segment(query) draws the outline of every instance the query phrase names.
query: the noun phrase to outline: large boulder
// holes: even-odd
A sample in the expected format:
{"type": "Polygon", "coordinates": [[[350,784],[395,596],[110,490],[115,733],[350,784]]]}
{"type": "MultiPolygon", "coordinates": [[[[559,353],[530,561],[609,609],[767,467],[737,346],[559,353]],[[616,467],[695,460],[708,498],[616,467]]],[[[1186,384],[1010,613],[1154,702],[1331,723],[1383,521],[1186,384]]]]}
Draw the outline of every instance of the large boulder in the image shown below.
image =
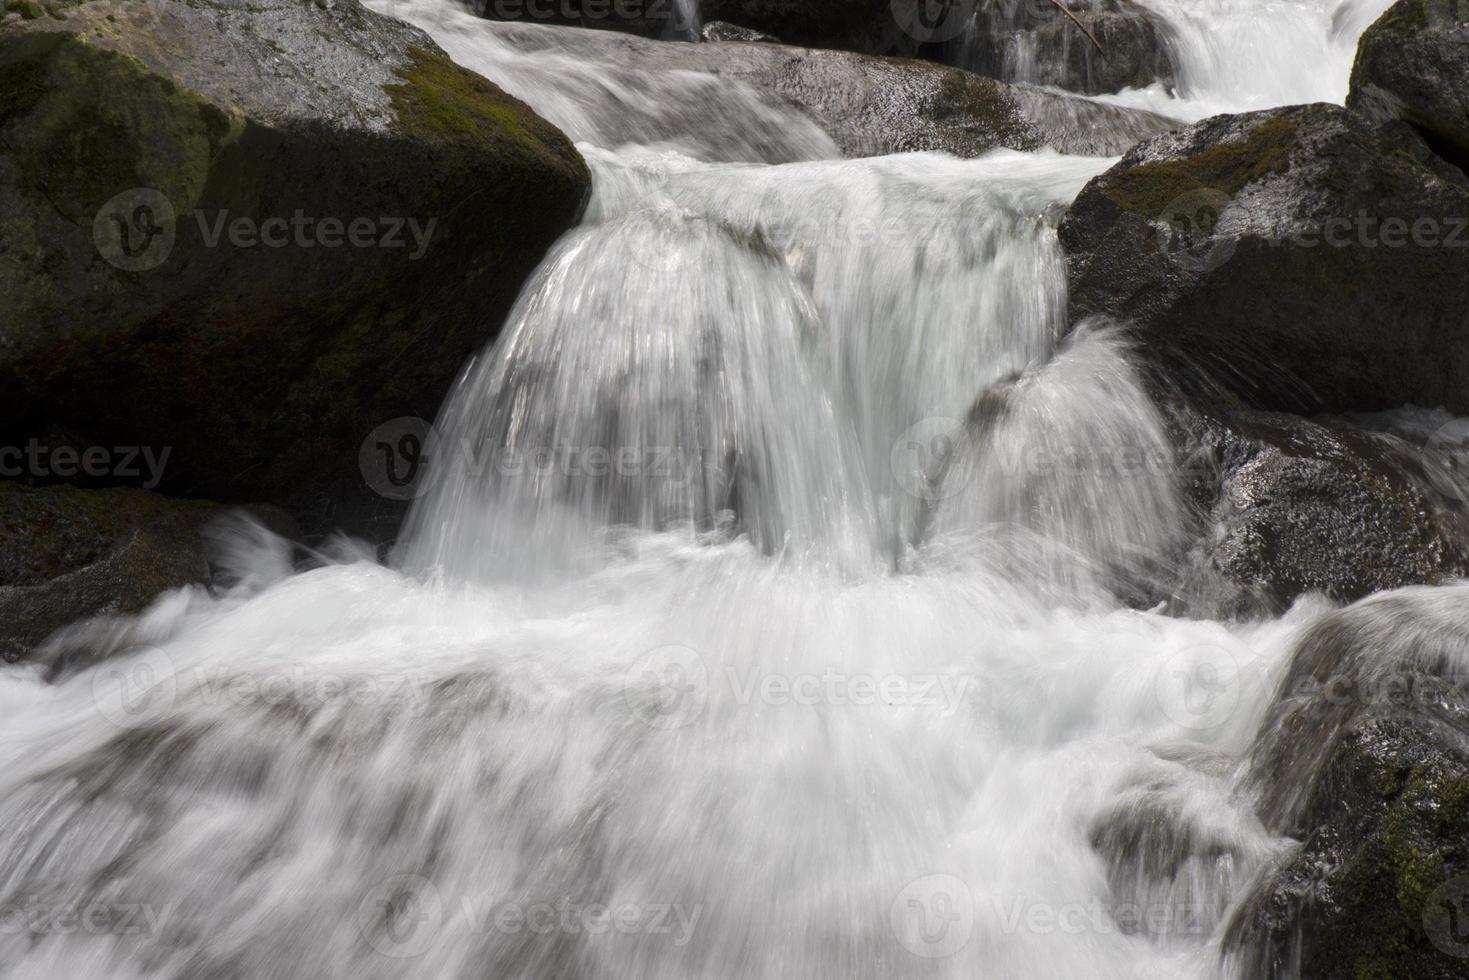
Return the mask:
{"type": "Polygon", "coordinates": [[[1227,929],[1223,950],[1234,974],[1252,979],[1294,975],[1331,980],[1410,977],[1448,980],[1469,975],[1469,673],[1469,641],[1464,614],[1469,588],[1411,589],[1377,596],[1317,620],[1299,641],[1251,755],[1248,784],[1267,829],[1301,842],[1260,878],[1227,929]]]}
{"type": "Polygon", "coordinates": [[[1178,71],[1172,59],[1166,24],[1152,12],[1130,0],[1069,0],[1066,5],[1086,27],[1085,31],[1050,0],[1009,0],[978,5],[973,28],[948,45],[944,57],[952,63],[1004,81],[1053,86],[1094,95],[1162,83],[1172,85],[1178,71]],[[1088,30],[1101,46],[1093,45],[1088,30]]]}
{"type": "Polygon", "coordinates": [[[1222,381],[1260,409],[1292,410],[1382,410],[1411,402],[1469,414],[1469,410],[1469,177],[1433,155],[1405,126],[1379,128],[1341,107],[1317,104],[1220,117],[1142,143],[1084,189],[1066,214],[1059,233],[1068,258],[1073,321],[1100,313],[1130,323],[1140,347],[1156,366],[1182,386],[1222,381]]]}
{"type": "Polygon", "coordinates": [[[1362,35],[1352,76],[1347,106],[1376,120],[1403,120],[1417,130],[1435,151],[1469,172],[1469,4],[1461,0],[1399,0],[1362,35]]]}
{"type": "Polygon", "coordinates": [[[0,446],[55,425],[81,431],[94,445],[167,447],[173,453],[161,491],[223,500],[280,502],[322,526],[345,521],[352,508],[395,510],[366,487],[357,461],[364,439],[384,422],[403,416],[431,417],[467,358],[495,334],[523,279],[561,232],[576,221],[590,184],[586,165],[562,134],[484,79],[454,65],[422,32],[343,0],[320,4],[302,0],[96,0],[41,18],[0,21],[0,243],[0,446]]]}
{"type": "Polygon", "coordinates": [[[209,581],[210,572],[200,530],[223,511],[216,503],[172,500],[137,489],[119,488],[92,490],[60,486],[38,488],[0,482],[0,657],[9,662],[26,659],[54,632],[84,617],[138,613],[165,590],[209,581]]]}
{"type": "Polygon", "coordinates": [[[1183,462],[1184,492],[1201,519],[1201,533],[1189,547],[1181,587],[1175,598],[1190,614],[1237,618],[1278,615],[1305,593],[1319,593],[1335,601],[1350,602],[1379,591],[1419,584],[1437,584],[1469,573],[1469,525],[1462,503],[1469,484],[1458,490],[1447,467],[1446,451],[1335,421],[1311,421],[1291,415],[1220,406],[1204,409],[1176,402],[1168,413],[1183,462]]]}

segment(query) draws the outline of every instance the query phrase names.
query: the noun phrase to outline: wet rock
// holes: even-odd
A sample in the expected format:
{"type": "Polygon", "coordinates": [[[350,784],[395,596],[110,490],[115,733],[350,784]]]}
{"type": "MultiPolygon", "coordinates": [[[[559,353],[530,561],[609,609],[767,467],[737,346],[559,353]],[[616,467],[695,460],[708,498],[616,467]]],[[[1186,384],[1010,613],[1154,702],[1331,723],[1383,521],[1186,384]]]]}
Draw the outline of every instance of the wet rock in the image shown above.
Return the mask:
{"type": "Polygon", "coordinates": [[[929,62],[769,44],[694,44],[654,41],[596,31],[573,31],[529,25],[486,23],[486,29],[523,52],[554,52],[581,60],[602,62],[616,69],[632,66],[640,73],[699,72],[746,84],[770,104],[799,107],[850,157],[937,150],[968,158],[999,147],[1026,150],[1050,147],[1069,154],[1118,154],[1139,140],[1178,125],[1156,114],[1116,107],[1025,86],[1010,86],[969,72],[929,62]]]}
{"type": "Polygon", "coordinates": [[[708,42],[781,43],[779,38],[759,31],[720,21],[704,24],[700,31],[700,40],[708,42]]]}
{"type": "Polygon", "coordinates": [[[1015,0],[1011,2],[979,4],[972,29],[948,45],[943,56],[948,62],[1003,81],[1048,85],[1088,94],[1116,92],[1126,88],[1141,88],[1160,82],[1171,86],[1177,73],[1170,51],[1166,24],[1150,11],[1129,0],[1068,0],[1066,5],[1086,27],[1084,31],[1050,0],[1015,0]],[[1085,31],[1090,31],[1102,47],[1095,46],[1085,31]]]}
{"type": "Polygon", "coordinates": [[[88,490],[70,487],[34,488],[12,483],[0,483],[0,656],[10,662],[26,659],[53,632],[85,617],[139,612],[164,591],[211,579],[200,530],[223,511],[217,503],[175,500],[133,489],[88,490]]]}
{"type": "Polygon", "coordinates": [[[1235,407],[1208,410],[1174,406],[1170,424],[1184,461],[1185,492],[1201,518],[1202,532],[1185,559],[1186,576],[1178,597],[1193,614],[1234,618],[1280,614],[1304,593],[1321,593],[1336,601],[1351,602],[1374,592],[1415,584],[1440,583],[1469,572],[1469,525],[1462,502],[1440,488],[1427,469],[1434,461],[1402,439],[1345,425],[1235,407]]]}
{"type": "Polygon", "coordinates": [[[1443,157],[1469,172],[1469,4],[1461,0],[1399,0],[1361,36],[1347,106],[1377,121],[1402,120],[1414,128],[1443,157]]]}
{"type": "Polygon", "coordinates": [[[1223,948],[1226,960],[1244,977],[1307,976],[1324,980],[1367,977],[1463,978],[1469,970],[1469,747],[1469,639],[1463,613],[1469,589],[1411,589],[1377,596],[1319,619],[1301,638],[1250,759],[1250,778],[1266,827],[1301,843],[1263,875],[1226,930],[1223,948]]]}
{"type": "Polygon", "coordinates": [[[1059,232],[1068,257],[1073,321],[1100,313],[1129,322],[1147,357],[1174,381],[1187,387],[1208,379],[1226,384],[1256,407],[1286,411],[1377,410],[1413,403],[1469,413],[1469,244],[1469,178],[1437,157],[1404,126],[1381,129],[1343,108],[1318,104],[1214,118],[1141,144],[1087,186],[1070,208],[1059,232]]]}
{"type": "Polygon", "coordinates": [[[345,522],[354,507],[393,522],[400,505],[380,499],[364,483],[357,456],[369,432],[400,415],[431,417],[467,358],[495,334],[524,277],[580,211],[590,180],[583,161],[560,133],[488,82],[453,65],[422,32],[340,0],[327,9],[306,0],[207,0],[200,2],[97,0],[71,9],[66,20],[0,22],[0,293],[0,446],[56,425],[84,430],[99,445],[147,446],[172,451],[161,491],[176,495],[281,503],[323,527],[345,522]]]}
{"type": "Polygon", "coordinates": [[[728,21],[775,36],[792,45],[876,54],[911,54],[917,47],[916,40],[903,33],[894,14],[892,0],[699,0],[698,7],[704,21],[728,21]]]}

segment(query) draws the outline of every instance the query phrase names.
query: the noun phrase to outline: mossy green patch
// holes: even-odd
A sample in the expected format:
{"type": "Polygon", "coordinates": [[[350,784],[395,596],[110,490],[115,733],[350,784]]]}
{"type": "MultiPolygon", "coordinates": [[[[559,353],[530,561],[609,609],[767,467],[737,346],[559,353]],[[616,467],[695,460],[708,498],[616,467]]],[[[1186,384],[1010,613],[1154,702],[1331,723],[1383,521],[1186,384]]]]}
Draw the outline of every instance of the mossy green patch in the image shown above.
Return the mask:
{"type": "Polygon", "coordinates": [[[40,101],[47,91],[46,78],[46,67],[43,54],[36,54],[0,67],[0,129],[4,128],[10,121],[27,115],[40,101]]]}
{"type": "Polygon", "coordinates": [[[1214,146],[1199,154],[1180,160],[1144,164],[1121,171],[1108,182],[1104,193],[1124,211],[1152,216],[1160,215],[1177,199],[1190,192],[1211,190],[1233,195],[1261,178],[1285,172],[1288,168],[1297,128],[1296,122],[1286,117],[1278,116],[1254,127],[1244,139],[1214,146]]]}
{"type": "Polygon", "coordinates": [[[104,203],[122,191],[143,187],[159,189],[182,211],[190,208],[205,184],[211,164],[232,129],[223,111],[146,68],[138,60],[88,43],[73,35],[34,35],[48,40],[33,56],[13,65],[0,92],[0,113],[7,121],[24,116],[24,124],[14,128],[8,142],[57,209],[79,223],[88,223],[104,203]]]}
{"type": "Polygon", "coordinates": [[[410,63],[393,71],[404,83],[384,86],[392,100],[400,130],[431,143],[461,142],[491,147],[503,146],[508,140],[527,143],[536,137],[525,126],[525,113],[517,106],[508,102],[507,96],[489,81],[455,64],[442,54],[417,48],[409,51],[410,63]]]}

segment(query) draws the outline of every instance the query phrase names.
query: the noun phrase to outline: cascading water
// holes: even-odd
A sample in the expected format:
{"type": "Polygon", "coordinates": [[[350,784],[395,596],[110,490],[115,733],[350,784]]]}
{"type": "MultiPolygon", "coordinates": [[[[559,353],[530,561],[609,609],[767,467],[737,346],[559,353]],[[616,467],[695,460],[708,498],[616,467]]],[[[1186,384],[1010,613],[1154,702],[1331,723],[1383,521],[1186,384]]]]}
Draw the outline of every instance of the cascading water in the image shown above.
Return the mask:
{"type": "MultiPolygon", "coordinates": [[[[0,674],[0,901],[60,913],[108,909],[98,929],[0,930],[4,976],[217,977],[1206,977],[1220,974],[1219,928],[1253,872],[1286,845],[1266,834],[1234,783],[1291,641],[1319,610],[1305,603],[1281,621],[1248,627],[1170,618],[1122,603],[1164,570],[1185,518],[1161,425],[1116,333],[1097,323],[1057,345],[1066,303],[1056,212],[1109,160],[1003,152],[968,162],[922,155],[844,162],[814,125],[730,82],[522,52],[457,10],[381,4],[424,25],[459,60],[501,82],[580,138],[596,177],[586,222],[557,245],[527,287],[499,342],[471,364],[439,420],[429,480],[391,569],[344,554],[292,575],[278,541],[244,528],[229,550],[240,584],[222,596],[175,592],[137,620],[92,624],[59,641],[114,653],[49,681],[15,670],[0,674]],[[777,166],[717,161],[804,160],[777,166]]],[[[1259,33],[1237,42],[1241,68],[1277,29],[1260,3],[1259,33]]],[[[1198,63],[1188,77],[1220,99],[1232,83],[1198,63]]]]}

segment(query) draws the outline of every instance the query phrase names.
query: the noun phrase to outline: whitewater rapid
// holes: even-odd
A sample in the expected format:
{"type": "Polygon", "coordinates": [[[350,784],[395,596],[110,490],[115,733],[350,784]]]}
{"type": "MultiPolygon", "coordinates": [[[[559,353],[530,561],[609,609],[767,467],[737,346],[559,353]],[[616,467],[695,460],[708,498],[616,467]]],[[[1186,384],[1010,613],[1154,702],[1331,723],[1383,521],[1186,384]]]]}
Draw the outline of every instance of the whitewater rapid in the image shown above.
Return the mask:
{"type": "MultiPolygon", "coordinates": [[[[847,162],[809,119],[724,79],[520,52],[481,21],[447,6],[379,0],[374,8],[420,23],[460,62],[497,80],[581,140],[596,186],[584,223],[558,242],[526,287],[499,340],[471,363],[432,429],[434,455],[398,552],[384,565],[343,543],[300,569],[288,545],[245,523],[219,529],[218,557],[233,588],[173,592],[139,618],[82,625],[57,643],[112,657],[48,680],[29,668],[0,672],[0,975],[7,977],[918,977],[1217,977],[1219,928],[1257,870],[1289,844],[1265,833],[1236,779],[1293,640],[1326,606],[1308,599],[1279,621],[1248,626],[1171,618],[1121,601],[1159,585],[1188,522],[1165,432],[1117,331],[1096,323],[1063,341],[1067,289],[1055,228],[1062,207],[1111,160],[1004,151],[966,162],[927,154],[847,162]],[[764,158],[775,142],[788,165],[718,162],[764,158]],[[28,930],[13,908],[51,924],[28,930]]],[[[1367,9],[1222,0],[1177,8],[1187,87],[1171,114],[1340,95],[1338,61],[1367,9]]]]}

